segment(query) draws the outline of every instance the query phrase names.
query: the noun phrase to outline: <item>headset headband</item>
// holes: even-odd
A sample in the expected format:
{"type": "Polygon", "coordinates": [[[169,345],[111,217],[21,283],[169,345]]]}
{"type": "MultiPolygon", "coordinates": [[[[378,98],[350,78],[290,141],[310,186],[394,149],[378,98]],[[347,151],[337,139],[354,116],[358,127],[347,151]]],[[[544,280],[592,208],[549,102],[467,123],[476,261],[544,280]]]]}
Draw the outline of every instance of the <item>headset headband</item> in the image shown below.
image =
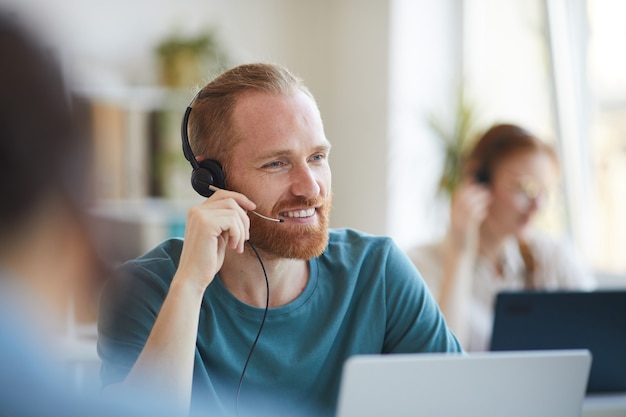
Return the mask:
{"type": "Polygon", "coordinates": [[[185,157],[191,164],[194,169],[200,168],[198,163],[191,147],[188,135],[188,122],[192,108],[192,106],[202,90],[200,90],[193,98],[187,107],[184,114],[181,124],[181,133],[183,153],[185,157]]]}

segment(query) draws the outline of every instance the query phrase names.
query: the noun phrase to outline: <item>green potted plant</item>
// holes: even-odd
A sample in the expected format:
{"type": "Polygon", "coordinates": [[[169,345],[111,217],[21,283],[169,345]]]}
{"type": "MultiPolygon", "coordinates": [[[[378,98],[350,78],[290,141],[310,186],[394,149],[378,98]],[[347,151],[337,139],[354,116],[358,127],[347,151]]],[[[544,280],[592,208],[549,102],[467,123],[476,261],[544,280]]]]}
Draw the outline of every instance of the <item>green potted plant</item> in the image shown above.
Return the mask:
{"type": "Polygon", "coordinates": [[[467,153],[471,148],[475,139],[477,116],[474,104],[468,99],[466,90],[462,84],[458,89],[455,95],[455,101],[452,107],[454,111],[452,119],[448,117],[438,117],[432,114],[428,119],[428,124],[440,141],[444,155],[444,163],[438,186],[439,191],[450,196],[463,179],[463,169],[462,162],[467,153]]]}
{"type": "Polygon", "coordinates": [[[161,72],[160,76],[162,84],[169,87],[188,87],[197,84],[204,78],[208,70],[223,61],[223,54],[218,46],[214,36],[211,32],[206,32],[193,37],[185,37],[176,33],[169,36],[158,44],[155,51],[159,61],[161,72]]]}

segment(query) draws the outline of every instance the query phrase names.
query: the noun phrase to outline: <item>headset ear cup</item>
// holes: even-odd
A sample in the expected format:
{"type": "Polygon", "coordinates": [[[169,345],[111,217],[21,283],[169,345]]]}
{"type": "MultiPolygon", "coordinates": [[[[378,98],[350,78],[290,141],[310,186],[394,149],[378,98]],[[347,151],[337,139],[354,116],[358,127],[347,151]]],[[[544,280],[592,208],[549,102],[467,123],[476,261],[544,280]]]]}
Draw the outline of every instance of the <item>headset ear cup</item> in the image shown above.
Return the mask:
{"type": "Polygon", "coordinates": [[[490,183],[490,176],[487,170],[486,169],[482,169],[478,171],[477,171],[474,178],[477,183],[485,185],[489,185],[490,183]]]}
{"type": "Polygon", "coordinates": [[[209,197],[214,193],[208,188],[211,185],[224,189],[225,187],[225,177],[224,172],[220,164],[213,160],[204,160],[199,163],[199,167],[193,170],[191,177],[191,183],[194,190],[204,197],[209,197]]]}
{"type": "Polygon", "coordinates": [[[214,193],[208,187],[213,184],[213,177],[209,171],[203,168],[197,168],[192,171],[191,178],[191,183],[194,190],[204,197],[209,197],[214,193]]]}

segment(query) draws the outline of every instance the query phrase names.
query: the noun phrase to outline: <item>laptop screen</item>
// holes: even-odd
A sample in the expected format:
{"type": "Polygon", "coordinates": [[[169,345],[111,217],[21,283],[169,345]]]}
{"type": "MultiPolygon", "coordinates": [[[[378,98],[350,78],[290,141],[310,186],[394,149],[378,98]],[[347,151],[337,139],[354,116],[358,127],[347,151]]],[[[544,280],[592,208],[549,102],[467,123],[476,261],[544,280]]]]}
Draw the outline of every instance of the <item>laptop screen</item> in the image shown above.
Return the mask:
{"type": "Polygon", "coordinates": [[[584,348],[590,350],[593,356],[592,366],[587,387],[587,392],[609,392],[626,391],[626,290],[614,291],[572,292],[529,292],[501,293],[497,295],[490,351],[517,350],[534,350],[584,348]]]}
{"type": "Polygon", "coordinates": [[[580,414],[591,358],[588,351],[575,350],[561,351],[544,352],[517,352],[477,353],[469,355],[449,354],[407,354],[354,356],[345,363],[339,395],[337,417],[413,417],[417,416],[440,417],[476,416],[485,417],[572,417],[580,414]]]}

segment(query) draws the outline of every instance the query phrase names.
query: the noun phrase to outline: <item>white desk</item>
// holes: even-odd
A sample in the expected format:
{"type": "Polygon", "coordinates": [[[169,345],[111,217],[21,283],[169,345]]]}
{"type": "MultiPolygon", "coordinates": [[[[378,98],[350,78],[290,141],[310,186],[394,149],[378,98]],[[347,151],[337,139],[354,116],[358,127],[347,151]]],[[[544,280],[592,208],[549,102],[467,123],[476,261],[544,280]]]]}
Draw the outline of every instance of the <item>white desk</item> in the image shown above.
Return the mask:
{"type": "Polygon", "coordinates": [[[582,417],[626,417],[626,393],[619,393],[615,394],[593,394],[586,397],[583,404],[583,408],[582,417]]]}

